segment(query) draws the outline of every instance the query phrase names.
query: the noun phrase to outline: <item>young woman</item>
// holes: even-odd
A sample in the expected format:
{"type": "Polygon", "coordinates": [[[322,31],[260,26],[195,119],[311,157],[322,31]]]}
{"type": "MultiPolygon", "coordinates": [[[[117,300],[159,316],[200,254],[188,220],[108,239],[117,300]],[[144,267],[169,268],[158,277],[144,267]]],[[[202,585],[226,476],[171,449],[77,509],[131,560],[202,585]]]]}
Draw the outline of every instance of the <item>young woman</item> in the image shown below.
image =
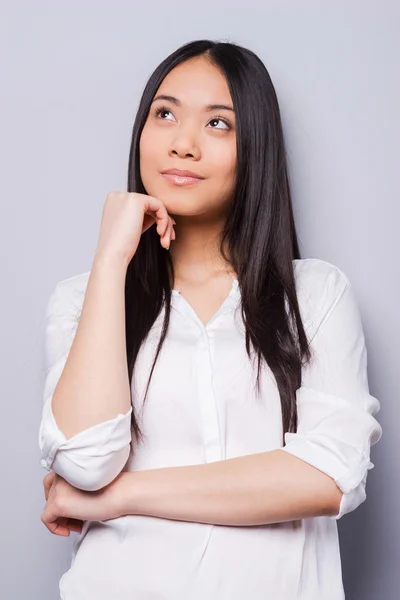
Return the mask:
{"type": "Polygon", "coordinates": [[[129,162],[128,191],[109,192],[104,206],[98,244],[90,272],[58,282],[47,306],[46,355],[48,368],[39,438],[43,466],[51,472],[43,479],[47,503],[41,518],[51,532],[64,536],[76,531],[71,567],[60,579],[62,600],[244,600],[341,600],[344,596],[336,521],[364,502],[371,447],[383,433],[374,416],[381,406],[368,390],[366,348],[360,315],[351,282],[340,268],[318,258],[301,259],[294,223],[280,113],[275,90],[265,66],[252,51],[234,44],[200,40],[181,46],[158,66],[145,87],[134,125],[129,162]]]}

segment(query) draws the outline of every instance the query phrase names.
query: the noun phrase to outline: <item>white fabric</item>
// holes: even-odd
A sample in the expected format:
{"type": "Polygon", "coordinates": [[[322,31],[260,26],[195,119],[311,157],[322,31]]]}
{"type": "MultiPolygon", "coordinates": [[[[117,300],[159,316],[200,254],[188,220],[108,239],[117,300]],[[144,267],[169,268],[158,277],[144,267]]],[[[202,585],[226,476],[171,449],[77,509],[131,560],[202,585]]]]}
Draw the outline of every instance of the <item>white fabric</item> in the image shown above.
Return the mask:
{"type": "Polygon", "coordinates": [[[92,427],[67,440],[56,424],[51,408],[52,395],[67,358],[78,321],[89,273],[63,280],[56,287],[47,305],[46,362],[48,368],[39,438],[43,466],[60,474],[74,486],[91,491],[107,485],[123,470],[129,471],[198,464],[281,448],[330,475],[343,492],[339,514],[332,517],[317,517],[269,525],[245,527],[223,526],[132,515],[101,522],[85,521],[82,534],[75,534],[71,567],[60,579],[61,600],[270,600],[340,600],[344,598],[337,527],[337,520],[365,501],[367,472],[374,466],[370,459],[370,447],[380,439],[383,431],[374,417],[381,405],[368,391],[367,358],[362,323],[352,287],[346,275],[338,267],[319,259],[296,259],[293,263],[302,319],[315,355],[312,363],[303,369],[302,384],[296,393],[299,418],[298,432],[285,434],[286,446],[282,447],[281,404],[275,380],[269,368],[263,367],[261,396],[255,395],[255,370],[246,355],[238,280],[233,279],[231,292],[206,327],[183,296],[174,289],[169,331],[153,375],[147,399],[143,407],[143,396],[161,330],[164,310],[160,313],[140,351],[132,380],[133,400],[146,440],[131,448],[130,412],[92,427]]]}

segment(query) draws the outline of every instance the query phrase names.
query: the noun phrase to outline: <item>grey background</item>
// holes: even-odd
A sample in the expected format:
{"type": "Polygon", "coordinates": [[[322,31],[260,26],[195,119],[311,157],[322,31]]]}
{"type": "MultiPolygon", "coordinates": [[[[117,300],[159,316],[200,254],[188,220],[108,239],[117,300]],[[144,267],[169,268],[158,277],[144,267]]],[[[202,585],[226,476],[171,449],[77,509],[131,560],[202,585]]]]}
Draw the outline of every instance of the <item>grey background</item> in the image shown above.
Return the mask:
{"type": "Polygon", "coordinates": [[[2,336],[1,349],[2,416],[1,421],[1,551],[0,596],[5,599],[56,600],[60,576],[69,568],[71,539],[51,535],[39,519],[45,504],[42,481],[47,472],[40,466],[37,440],[44,378],[43,347],[45,304],[57,281],[90,270],[106,194],[112,189],[125,189],[128,154],[132,124],[145,81],[157,64],[182,43],[204,37],[243,44],[258,53],[269,70],[279,97],[286,135],[295,209],[303,257],[319,257],[343,268],[357,291],[368,346],[370,390],[382,404],[378,419],[383,428],[383,438],[371,451],[375,468],[369,472],[366,502],[339,522],[346,600],[395,600],[399,593],[400,488],[398,458],[400,450],[399,421],[399,203],[398,180],[399,154],[399,7],[395,2],[348,1],[322,2],[213,2],[107,2],[94,1],[40,2],[2,2],[0,7],[1,105],[1,204],[0,235],[2,336]]]}

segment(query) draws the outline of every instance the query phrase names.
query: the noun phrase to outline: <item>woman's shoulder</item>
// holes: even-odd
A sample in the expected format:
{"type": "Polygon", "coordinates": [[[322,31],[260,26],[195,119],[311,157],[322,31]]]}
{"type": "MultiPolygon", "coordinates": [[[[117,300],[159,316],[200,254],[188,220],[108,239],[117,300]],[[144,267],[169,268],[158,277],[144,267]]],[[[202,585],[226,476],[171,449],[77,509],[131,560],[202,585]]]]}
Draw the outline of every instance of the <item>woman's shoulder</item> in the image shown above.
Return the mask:
{"type": "Polygon", "coordinates": [[[293,265],[296,284],[296,289],[300,310],[302,314],[302,320],[306,325],[306,329],[317,330],[320,324],[338,301],[346,289],[351,285],[348,277],[342,269],[335,265],[327,261],[317,258],[293,259],[293,265]]]}
{"type": "Polygon", "coordinates": [[[311,285],[323,287],[327,285],[331,288],[337,286],[341,287],[345,284],[349,284],[350,282],[344,271],[337,266],[327,261],[317,258],[305,258],[301,259],[296,259],[292,260],[296,281],[300,285],[311,285]]]}
{"type": "Polygon", "coordinates": [[[49,298],[47,311],[53,312],[59,308],[64,309],[70,307],[81,309],[83,302],[88,281],[90,273],[90,270],[58,281],[55,286],[49,298]]]}

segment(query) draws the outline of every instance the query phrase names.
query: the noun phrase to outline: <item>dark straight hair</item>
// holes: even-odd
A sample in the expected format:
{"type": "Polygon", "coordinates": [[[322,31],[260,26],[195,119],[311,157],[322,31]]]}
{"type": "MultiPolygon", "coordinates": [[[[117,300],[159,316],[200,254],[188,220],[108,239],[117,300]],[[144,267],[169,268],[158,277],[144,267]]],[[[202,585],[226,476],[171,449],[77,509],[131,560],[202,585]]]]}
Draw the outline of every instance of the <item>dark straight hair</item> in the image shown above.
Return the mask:
{"type": "MultiPolygon", "coordinates": [[[[162,61],[149,78],[142,95],[133,128],[130,150],[127,192],[146,193],[140,174],[139,141],[154,97],[165,76],[176,66],[195,57],[202,57],[221,70],[228,84],[236,116],[237,166],[233,197],[221,236],[220,253],[237,274],[241,295],[241,309],[246,331],[245,342],[249,359],[254,349],[258,361],[256,386],[259,392],[261,361],[265,360],[275,377],[281,400],[283,434],[297,431],[296,389],[301,385],[302,365],[312,357],[301,318],[297,297],[293,261],[301,257],[295,228],[287,168],[284,139],[277,96],[267,69],[254,52],[230,42],[216,42],[205,39],[190,42],[180,47],[162,61]]],[[[171,255],[161,246],[156,229],[153,225],[142,236],[135,254],[128,266],[125,287],[126,338],[129,379],[130,382],[139,350],[164,305],[165,313],[160,337],[146,387],[145,401],[155,365],[169,326],[171,297],[174,273],[171,255]]],[[[133,406],[132,415],[132,427],[136,441],[143,438],[133,406]]]]}

